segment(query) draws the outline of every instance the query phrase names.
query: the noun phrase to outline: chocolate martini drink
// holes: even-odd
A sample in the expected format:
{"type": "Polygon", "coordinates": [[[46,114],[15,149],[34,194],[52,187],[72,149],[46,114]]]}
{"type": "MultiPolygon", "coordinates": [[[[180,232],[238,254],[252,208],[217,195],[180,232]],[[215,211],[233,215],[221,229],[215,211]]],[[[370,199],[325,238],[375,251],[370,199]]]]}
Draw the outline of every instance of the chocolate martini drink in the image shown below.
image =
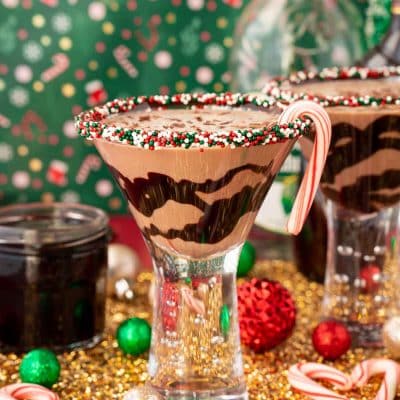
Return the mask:
{"type": "MultiPolygon", "coordinates": [[[[399,260],[397,245],[399,234],[400,172],[400,68],[387,68],[376,70],[350,68],[346,69],[327,69],[318,74],[299,73],[287,80],[273,83],[267,91],[285,104],[300,99],[311,99],[325,106],[332,122],[332,140],[320,187],[327,200],[328,229],[329,233],[327,261],[326,288],[323,304],[324,316],[345,321],[353,331],[355,344],[366,346],[381,345],[381,327],[390,314],[398,305],[397,287],[399,260]]],[[[303,147],[307,159],[307,142],[303,147]]]]}
{"type": "Polygon", "coordinates": [[[239,254],[259,208],[275,176],[297,139],[310,130],[311,121],[303,116],[305,111],[316,121],[318,141],[288,227],[293,234],[299,231],[310,207],[322,171],[330,136],[329,118],[321,107],[311,102],[296,103],[282,114],[271,98],[226,94],[187,95],[140,97],[114,101],[77,117],[77,128],[83,136],[92,139],[127,198],[129,207],[140,228],[152,255],[157,289],[154,301],[152,339],[149,363],[150,385],[167,399],[247,399],[247,394],[244,381],[236,305],[236,271],[239,254]]]}

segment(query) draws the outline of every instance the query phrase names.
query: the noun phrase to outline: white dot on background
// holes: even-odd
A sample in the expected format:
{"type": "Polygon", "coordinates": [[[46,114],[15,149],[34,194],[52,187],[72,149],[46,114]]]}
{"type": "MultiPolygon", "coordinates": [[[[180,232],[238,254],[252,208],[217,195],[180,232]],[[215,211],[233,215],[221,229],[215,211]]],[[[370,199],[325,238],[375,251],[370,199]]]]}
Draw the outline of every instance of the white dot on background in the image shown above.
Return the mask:
{"type": "Polygon", "coordinates": [[[5,7],[10,8],[16,8],[18,6],[19,2],[19,0],[3,0],[2,3],[5,7]]]}
{"type": "Polygon", "coordinates": [[[204,0],[187,0],[187,5],[189,9],[194,10],[199,10],[203,8],[204,6],[204,0]]]}
{"type": "Polygon", "coordinates": [[[74,123],[72,120],[67,120],[63,125],[63,132],[66,137],[71,138],[75,138],[78,136],[75,128],[74,123]]]}
{"type": "Polygon", "coordinates": [[[0,162],[6,162],[10,161],[13,157],[13,150],[12,146],[7,143],[0,143],[0,162]]]}
{"type": "Polygon", "coordinates": [[[171,54],[167,51],[165,51],[164,50],[156,53],[154,57],[154,61],[156,66],[161,69],[165,69],[170,67],[172,63],[172,58],[171,54]]]}
{"type": "Polygon", "coordinates": [[[106,15],[106,9],[105,5],[99,2],[92,2],[88,7],[88,13],[89,17],[93,20],[99,21],[104,19],[106,15]]]}
{"type": "Polygon", "coordinates": [[[62,202],[72,203],[76,203],[80,202],[80,197],[78,193],[69,189],[61,194],[60,198],[62,202]]]}
{"type": "Polygon", "coordinates": [[[203,67],[199,67],[196,71],[196,80],[201,84],[208,84],[212,81],[213,77],[213,72],[210,67],[205,66],[201,66],[203,67]]]}
{"type": "Polygon", "coordinates": [[[112,191],[113,191],[113,187],[112,183],[108,180],[99,180],[96,184],[95,189],[97,194],[102,197],[106,197],[110,195],[111,195],[112,191]]]}
{"type": "Polygon", "coordinates": [[[12,89],[11,89],[9,93],[9,99],[11,104],[17,107],[23,107],[28,104],[29,100],[29,92],[23,88],[21,87],[16,87],[12,89]]]}
{"type": "Polygon", "coordinates": [[[30,178],[29,174],[25,171],[16,171],[12,176],[12,183],[14,187],[20,189],[24,189],[28,187],[30,183],[30,178]]]}
{"type": "Polygon", "coordinates": [[[31,81],[33,76],[32,69],[27,65],[23,64],[16,66],[14,73],[15,78],[18,82],[23,83],[27,83],[31,81]]]}

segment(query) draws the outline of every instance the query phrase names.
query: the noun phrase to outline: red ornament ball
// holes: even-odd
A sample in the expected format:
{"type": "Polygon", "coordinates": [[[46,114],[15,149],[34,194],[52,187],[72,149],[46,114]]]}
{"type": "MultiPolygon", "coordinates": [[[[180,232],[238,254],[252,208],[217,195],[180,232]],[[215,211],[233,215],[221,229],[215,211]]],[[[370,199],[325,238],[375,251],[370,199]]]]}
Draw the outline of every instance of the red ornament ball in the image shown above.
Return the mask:
{"type": "Polygon", "coordinates": [[[361,286],[363,293],[374,293],[379,289],[382,279],[381,269],[376,265],[370,264],[363,267],[360,271],[359,276],[363,286],[361,286]]]}
{"type": "Polygon", "coordinates": [[[255,278],[238,286],[238,307],[240,331],[242,343],[246,345],[256,352],[261,352],[271,349],[281,343],[290,336],[295,325],[296,317],[296,310],[294,301],[288,290],[283,287],[280,283],[264,279],[261,280],[255,278]]]}
{"type": "Polygon", "coordinates": [[[312,342],[315,350],[327,360],[335,360],[347,352],[351,345],[351,336],[346,326],[339,322],[330,320],[328,321],[324,321],[318,324],[314,330],[312,336],[312,342]]]}

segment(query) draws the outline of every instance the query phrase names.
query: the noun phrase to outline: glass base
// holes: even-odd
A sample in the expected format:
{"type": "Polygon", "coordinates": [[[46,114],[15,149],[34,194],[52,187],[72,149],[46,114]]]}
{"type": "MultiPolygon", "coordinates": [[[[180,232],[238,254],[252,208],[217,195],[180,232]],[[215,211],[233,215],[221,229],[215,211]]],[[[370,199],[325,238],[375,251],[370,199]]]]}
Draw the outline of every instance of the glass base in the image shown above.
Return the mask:
{"type": "Polygon", "coordinates": [[[383,346],[382,339],[382,324],[363,324],[351,322],[347,322],[346,324],[351,334],[352,338],[352,347],[375,348],[379,348],[383,346]]]}
{"type": "Polygon", "coordinates": [[[232,388],[216,389],[217,390],[210,389],[209,382],[205,381],[201,382],[197,380],[193,382],[184,380],[184,382],[176,382],[171,385],[169,389],[159,388],[151,384],[148,386],[159,393],[163,399],[170,400],[237,400],[248,400],[248,394],[244,383],[232,388]],[[191,385],[196,391],[190,389],[191,385]]]}

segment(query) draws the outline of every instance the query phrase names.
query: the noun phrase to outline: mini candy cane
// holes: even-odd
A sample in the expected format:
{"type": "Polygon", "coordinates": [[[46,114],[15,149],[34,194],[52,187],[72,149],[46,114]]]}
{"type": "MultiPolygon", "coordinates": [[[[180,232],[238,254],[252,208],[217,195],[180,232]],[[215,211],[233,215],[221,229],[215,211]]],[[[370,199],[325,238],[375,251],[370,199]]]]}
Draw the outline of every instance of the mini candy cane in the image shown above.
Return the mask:
{"type": "Polygon", "coordinates": [[[138,73],[138,71],[135,67],[128,59],[131,55],[131,51],[127,46],[123,45],[118,45],[113,51],[113,53],[114,57],[123,70],[132,78],[133,78],[137,77],[138,73]]]}
{"type": "Polygon", "coordinates": [[[325,380],[330,383],[343,390],[349,390],[352,386],[352,382],[349,376],[341,372],[336,369],[322,364],[314,363],[299,363],[290,367],[288,374],[288,378],[289,382],[293,388],[308,396],[314,400],[347,400],[347,398],[332,391],[315,382],[312,378],[325,380]]]}
{"type": "Polygon", "coordinates": [[[76,178],[76,183],[81,184],[85,183],[91,171],[97,171],[100,169],[101,165],[101,160],[97,155],[91,154],[87,156],[86,156],[79,169],[76,178]]]}
{"type": "Polygon", "coordinates": [[[186,304],[193,312],[197,314],[204,315],[205,313],[205,306],[203,301],[197,298],[192,295],[192,291],[188,288],[186,287],[181,288],[181,292],[183,300],[186,304]]]}
{"type": "Polygon", "coordinates": [[[33,134],[31,127],[32,124],[36,125],[41,132],[45,132],[47,130],[47,126],[41,117],[35,112],[31,110],[28,110],[23,117],[21,121],[20,126],[21,130],[26,134],[33,134]]]}
{"type": "Polygon", "coordinates": [[[8,128],[10,125],[10,120],[6,117],[4,115],[0,114],[0,127],[4,128],[8,128]]]}
{"type": "Polygon", "coordinates": [[[44,387],[39,385],[33,384],[19,383],[21,384],[14,384],[6,386],[0,389],[0,400],[8,400],[12,399],[19,400],[59,400],[59,396],[55,393],[44,387]],[[5,395],[7,397],[1,397],[5,395]]]}
{"type": "Polygon", "coordinates": [[[70,63],[69,60],[68,56],[62,53],[58,53],[54,55],[53,54],[52,60],[53,64],[54,65],[42,72],[41,77],[41,78],[44,82],[48,82],[54,79],[60,75],[68,69],[70,63]]]}
{"type": "Polygon", "coordinates": [[[297,235],[300,231],[304,223],[313,202],[323,170],[329,148],[331,137],[331,123],[328,115],[322,107],[311,101],[299,101],[292,104],[285,109],[279,118],[279,124],[289,123],[295,119],[304,116],[311,117],[315,126],[315,134],[313,150],[302,182],[295,201],[287,226],[288,232],[297,235]]]}
{"type": "Polygon", "coordinates": [[[355,367],[351,375],[354,386],[360,387],[367,383],[372,376],[380,374],[385,374],[382,383],[374,400],[393,400],[396,395],[397,388],[400,382],[400,365],[392,360],[384,359],[371,359],[362,362],[355,367]]]}

